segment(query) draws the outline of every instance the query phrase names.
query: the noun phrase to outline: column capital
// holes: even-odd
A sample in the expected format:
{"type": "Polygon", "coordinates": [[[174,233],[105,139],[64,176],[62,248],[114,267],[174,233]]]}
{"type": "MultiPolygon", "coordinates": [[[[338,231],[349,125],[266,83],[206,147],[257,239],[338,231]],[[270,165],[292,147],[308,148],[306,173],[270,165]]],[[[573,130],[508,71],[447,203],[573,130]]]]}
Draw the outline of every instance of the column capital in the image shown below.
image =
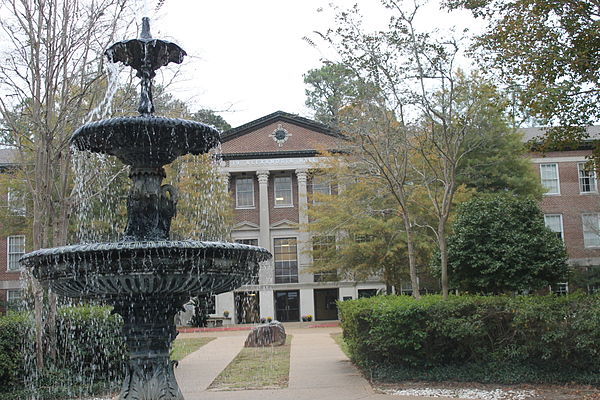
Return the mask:
{"type": "Polygon", "coordinates": [[[302,168],[294,170],[296,174],[299,182],[306,183],[307,179],[308,169],[302,168]]]}
{"type": "Polygon", "coordinates": [[[256,172],[257,178],[258,176],[259,183],[266,184],[268,181],[269,171],[267,170],[257,170],[256,172]]]}

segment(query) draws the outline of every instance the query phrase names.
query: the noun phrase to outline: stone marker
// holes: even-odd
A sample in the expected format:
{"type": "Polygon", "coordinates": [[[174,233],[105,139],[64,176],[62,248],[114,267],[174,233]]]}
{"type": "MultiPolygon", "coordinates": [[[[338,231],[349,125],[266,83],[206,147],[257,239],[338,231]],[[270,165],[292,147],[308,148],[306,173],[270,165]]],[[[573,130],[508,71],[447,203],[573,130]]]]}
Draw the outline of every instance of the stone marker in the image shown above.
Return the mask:
{"type": "Polygon", "coordinates": [[[280,346],[284,344],[286,340],[286,335],[284,326],[279,321],[273,321],[267,324],[260,325],[252,329],[245,342],[245,347],[257,347],[276,346],[280,346]]]}

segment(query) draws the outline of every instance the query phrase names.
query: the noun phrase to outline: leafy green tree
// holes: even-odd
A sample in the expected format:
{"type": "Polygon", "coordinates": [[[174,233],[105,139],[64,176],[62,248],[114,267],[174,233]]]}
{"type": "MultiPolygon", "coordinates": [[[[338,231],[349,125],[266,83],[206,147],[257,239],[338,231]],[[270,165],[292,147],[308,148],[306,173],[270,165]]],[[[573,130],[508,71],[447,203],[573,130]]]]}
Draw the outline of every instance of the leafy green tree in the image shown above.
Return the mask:
{"type": "Polygon", "coordinates": [[[464,8],[472,11],[473,15],[488,21],[487,31],[477,38],[475,48],[483,65],[490,71],[498,72],[508,86],[514,89],[524,108],[543,123],[557,125],[564,128],[551,130],[547,135],[555,142],[572,142],[586,137],[584,129],[568,129],[572,127],[581,127],[596,122],[600,117],[600,30],[598,26],[600,15],[600,3],[595,0],[446,0],[447,5],[451,8],[464,8]]]}
{"type": "MultiPolygon", "coordinates": [[[[402,213],[396,202],[377,177],[360,174],[351,157],[344,159],[330,159],[329,168],[321,171],[314,179],[332,182],[334,187],[344,188],[331,195],[313,193],[310,197],[311,203],[308,210],[310,220],[308,229],[312,236],[312,251],[313,265],[309,271],[324,276],[332,276],[337,274],[337,279],[352,277],[356,279],[366,279],[372,276],[382,276],[390,293],[392,285],[398,287],[401,282],[410,281],[408,248],[402,213]]],[[[421,272],[425,272],[425,267],[432,242],[420,236],[415,236],[415,260],[421,272]]],[[[418,291],[418,286],[413,288],[418,291]]]]}
{"type": "Polygon", "coordinates": [[[214,112],[213,110],[207,109],[200,109],[194,113],[189,116],[189,119],[195,120],[213,126],[221,131],[225,131],[231,129],[231,125],[222,117],[214,112]]]}
{"type": "Polygon", "coordinates": [[[570,271],[566,262],[568,257],[562,240],[545,225],[543,215],[534,199],[521,197],[508,193],[477,195],[459,207],[453,233],[448,240],[450,278],[452,285],[460,290],[475,293],[500,293],[540,289],[556,283],[566,281],[570,271]]]}
{"type": "Polygon", "coordinates": [[[339,113],[344,107],[353,103],[359,95],[359,83],[356,75],[351,69],[344,65],[339,63],[331,63],[327,62],[320,68],[309,70],[304,76],[304,82],[308,87],[305,92],[307,98],[305,103],[311,109],[315,111],[315,119],[325,124],[333,126],[337,126],[339,121],[339,113]]]}

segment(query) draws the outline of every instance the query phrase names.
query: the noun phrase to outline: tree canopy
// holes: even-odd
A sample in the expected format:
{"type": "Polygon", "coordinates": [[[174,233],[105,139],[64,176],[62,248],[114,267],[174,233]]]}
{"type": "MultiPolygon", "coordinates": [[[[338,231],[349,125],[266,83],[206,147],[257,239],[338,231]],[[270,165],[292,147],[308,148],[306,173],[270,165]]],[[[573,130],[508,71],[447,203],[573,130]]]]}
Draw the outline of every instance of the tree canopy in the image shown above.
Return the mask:
{"type": "Polygon", "coordinates": [[[451,8],[464,8],[472,11],[474,16],[488,21],[487,30],[477,38],[474,49],[486,69],[504,79],[504,83],[518,96],[525,111],[543,123],[560,127],[549,131],[549,138],[555,142],[579,140],[586,136],[584,129],[573,129],[596,122],[600,117],[600,31],[599,27],[600,3],[596,0],[446,0],[447,5],[451,8]]]}
{"type": "Polygon", "coordinates": [[[543,215],[535,200],[521,197],[509,193],[481,194],[459,206],[453,232],[448,239],[450,281],[453,287],[472,293],[499,293],[540,289],[556,283],[566,281],[569,273],[566,249],[561,239],[545,225],[543,215]]]}

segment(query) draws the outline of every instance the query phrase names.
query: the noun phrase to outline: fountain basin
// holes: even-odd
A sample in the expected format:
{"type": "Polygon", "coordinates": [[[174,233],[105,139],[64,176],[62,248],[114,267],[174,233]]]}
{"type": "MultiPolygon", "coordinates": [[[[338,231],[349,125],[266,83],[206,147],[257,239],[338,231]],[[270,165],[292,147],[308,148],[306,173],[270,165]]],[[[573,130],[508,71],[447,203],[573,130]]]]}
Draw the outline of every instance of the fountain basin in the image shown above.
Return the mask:
{"type": "Polygon", "coordinates": [[[71,140],[76,149],[117,156],[123,163],[136,167],[160,167],[170,163],[180,156],[190,153],[195,155],[207,153],[211,149],[219,144],[219,131],[211,126],[199,122],[173,118],[159,117],[143,115],[144,116],[111,118],[86,124],[77,129],[72,135],[71,140]]]}
{"type": "Polygon", "coordinates": [[[31,269],[33,275],[43,283],[50,286],[55,293],[72,298],[93,299],[102,299],[110,303],[128,298],[162,297],[169,298],[201,295],[207,293],[216,294],[230,291],[242,285],[251,283],[258,274],[259,262],[267,260],[272,257],[265,248],[234,243],[193,241],[122,241],[124,242],[83,244],[38,250],[24,255],[21,259],[22,264],[31,269]]]}

